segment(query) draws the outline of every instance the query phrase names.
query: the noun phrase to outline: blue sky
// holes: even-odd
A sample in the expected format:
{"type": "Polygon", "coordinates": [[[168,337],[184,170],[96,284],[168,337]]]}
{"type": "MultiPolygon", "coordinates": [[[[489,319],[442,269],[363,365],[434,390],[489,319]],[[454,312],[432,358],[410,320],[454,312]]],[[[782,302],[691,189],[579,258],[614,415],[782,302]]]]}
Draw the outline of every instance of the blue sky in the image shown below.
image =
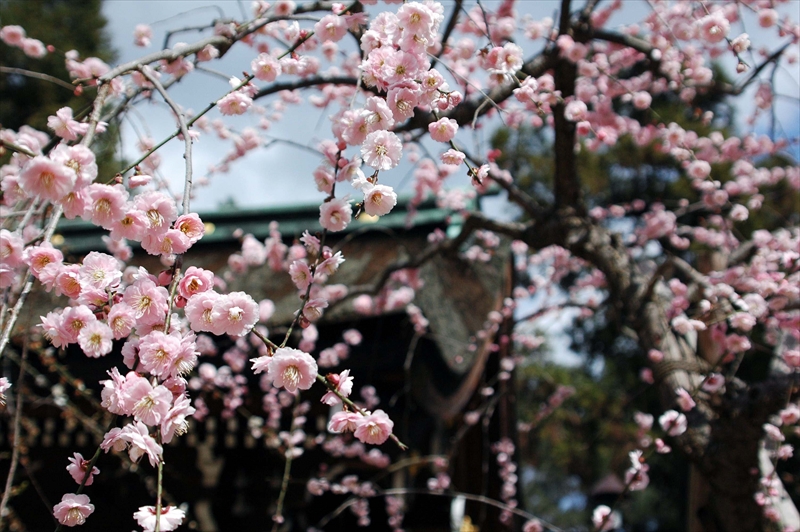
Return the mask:
{"type": "MultiPolygon", "coordinates": [[[[278,144],[271,148],[258,150],[232,165],[229,173],[215,175],[210,186],[198,189],[194,207],[200,210],[212,209],[229,196],[243,208],[320,201],[324,195],[316,191],[311,174],[320,161],[312,153],[289,144],[278,144]]],[[[106,0],[103,5],[113,46],[118,50],[120,62],[128,61],[161,47],[166,31],[208,24],[217,17],[226,16],[242,20],[244,10],[249,17],[250,1],[154,0],[106,0]],[[151,24],[154,32],[153,44],[147,50],[133,46],[133,29],[137,23],[151,24]]],[[[331,138],[330,123],[326,118],[337,109],[318,109],[308,105],[287,107],[283,121],[275,122],[266,135],[291,141],[297,145],[313,147],[321,140],[331,138]]],[[[136,155],[137,134],[146,134],[157,141],[174,131],[175,122],[167,108],[156,98],[156,104],[141,104],[123,128],[123,147],[129,155],[136,155]]],[[[800,136],[800,72],[797,63],[776,71],[777,92],[785,96],[778,98],[776,131],[790,137],[800,136]]],[[[172,96],[180,105],[197,110],[223,95],[230,87],[222,76],[196,72],[170,90],[172,96]]],[[[197,177],[204,176],[209,165],[218,163],[231,148],[231,142],[218,139],[212,132],[202,136],[195,148],[194,170],[197,177]]],[[[175,139],[162,150],[162,174],[179,188],[183,178],[183,144],[175,139]]],[[[255,51],[247,47],[235,46],[222,60],[208,65],[224,75],[241,75],[242,70],[248,70],[255,51]]],[[[559,2],[550,0],[517,1],[518,10],[538,18],[555,15],[559,2]]],[[[380,175],[383,182],[400,188],[399,192],[410,193],[410,165],[406,164],[380,175]]],[[[643,16],[648,8],[645,2],[632,2],[611,22],[610,27],[643,16]]],[[[752,111],[754,88],[736,103],[740,131],[751,128],[744,122],[752,111]]],[[[745,20],[746,28],[755,44],[764,33],[752,20],[745,20]]],[[[180,41],[190,42],[201,37],[196,30],[171,37],[171,44],[180,41]]],[[[765,115],[753,127],[758,133],[769,132],[769,117],[765,115]]],[[[800,1],[795,0],[785,7],[797,19],[800,1]]],[[[474,139],[471,134],[461,139],[468,145],[481,141],[487,130],[474,139]]],[[[253,124],[249,118],[236,117],[234,128],[253,124]]],[[[734,69],[733,57],[722,59],[726,68],[734,69]]],[[[455,178],[453,184],[464,186],[467,180],[455,178]]],[[[221,117],[215,109],[208,116],[213,119],[221,117]]],[[[792,153],[800,158],[796,145],[792,153]]],[[[483,5],[496,3],[490,0],[483,5]]]]}

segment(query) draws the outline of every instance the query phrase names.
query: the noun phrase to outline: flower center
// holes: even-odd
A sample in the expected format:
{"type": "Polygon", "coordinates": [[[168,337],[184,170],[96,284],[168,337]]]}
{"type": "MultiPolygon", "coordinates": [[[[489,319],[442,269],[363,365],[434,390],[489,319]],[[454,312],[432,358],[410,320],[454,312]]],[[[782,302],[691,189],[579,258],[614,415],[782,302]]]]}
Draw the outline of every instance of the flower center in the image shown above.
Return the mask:
{"type": "Polygon", "coordinates": [[[54,180],[54,176],[52,173],[48,172],[43,172],[40,176],[42,183],[45,187],[50,187],[52,183],[54,180]]]}
{"type": "Polygon", "coordinates": [[[230,322],[231,321],[237,322],[241,320],[243,316],[244,312],[239,306],[235,306],[230,308],[228,314],[230,322]]]}
{"type": "Polygon", "coordinates": [[[159,227],[164,223],[164,219],[160,212],[156,209],[152,209],[147,212],[147,216],[150,222],[152,227],[159,227]]]}
{"type": "Polygon", "coordinates": [[[152,303],[152,301],[150,297],[146,295],[142,295],[136,303],[134,307],[138,310],[144,312],[148,310],[152,303]]]}
{"type": "Polygon", "coordinates": [[[100,198],[95,204],[95,212],[106,214],[110,213],[111,207],[111,203],[109,199],[105,198],[100,198]]]}
{"type": "Polygon", "coordinates": [[[79,508],[70,508],[67,514],[66,522],[72,522],[76,524],[81,525],[85,523],[85,518],[79,508]]]}
{"type": "Polygon", "coordinates": [[[284,371],[283,376],[285,382],[293,387],[297,387],[299,383],[300,377],[300,372],[297,366],[292,365],[287,367],[284,371]]]}
{"type": "Polygon", "coordinates": [[[153,408],[155,404],[154,400],[149,396],[151,395],[146,395],[135,404],[134,409],[134,414],[140,417],[143,417],[143,414],[147,413],[153,408]]]}

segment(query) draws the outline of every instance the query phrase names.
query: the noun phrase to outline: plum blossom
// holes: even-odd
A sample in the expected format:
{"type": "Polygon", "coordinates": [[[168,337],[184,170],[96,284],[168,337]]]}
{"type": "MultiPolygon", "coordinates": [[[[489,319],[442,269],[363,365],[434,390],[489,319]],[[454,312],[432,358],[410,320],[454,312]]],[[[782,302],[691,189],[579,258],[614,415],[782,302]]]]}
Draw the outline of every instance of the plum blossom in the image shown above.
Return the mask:
{"type": "Polygon", "coordinates": [[[67,140],[74,141],[82,131],[81,124],[74,119],[71,107],[63,107],[56,112],[56,115],[48,117],[47,127],[52,129],[57,136],[67,140]]]}
{"type": "Polygon", "coordinates": [[[241,336],[247,334],[258,321],[259,314],[258,305],[251,296],[243,292],[233,292],[219,298],[215,303],[212,312],[212,320],[217,322],[223,333],[233,336],[241,336]]]}
{"type": "Polygon", "coordinates": [[[334,198],[320,205],[320,216],[319,221],[321,226],[327,230],[335,232],[344,230],[349,224],[352,218],[352,209],[349,200],[341,198],[334,198]]]}
{"type": "Polygon", "coordinates": [[[678,388],[676,391],[678,405],[679,405],[682,411],[687,412],[691,410],[697,405],[689,393],[683,388],[678,388]]]}
{"type": "Polygon", "coordinates": [[[659,423],[663,430],[667,432],[668,435],[673,436],[678,436],[684,433],[687,429],[687,419],[685,415],[674,410],[669,410],[659,417],[659,423]]]}
{"type": "Polygon", "coordinates": [[[176,507],[170,506],[166,506],[162,507],[160,516],[156,517],[156,508],[153,506],[144,506],[132,515],[138,524],[143,528],[144,532],[152,532],[156,529],[157,520],[161,531],[168,532],[176,530],[184,520],[185,516],[184,511],[176,507]]]}
{"type": "Polygon", "coordinates": [[[86,495],[81,494],[79,495],[70,493],[63,495],[60,503],[56,504],[53,508],[53,514],[60,524],[65,526],[72,527],[82,525],[86,522],[87,517],[93,513],[95,509],[94,505],[90,503],[90,498],[86,495]]]}
{"type": "Polygon", "coordinates": [[[64,197],[73,190],[77,177],[75,171],[44,156],[36,156],[23,169],[19,176],[19,187],[30,197],[37,197],[54,202],[64,197]]]}
{"type": "Polygon", "coordinates": [[[257,374],[267,369],[267,377],[275,387],[282,388],[294,393],[298,390],[309,390],[317,378],[317,364],[311,355],[297,349],[283,347],[276,350],[273,356],[266,356],[252,359],[253,364],[252,369],[257,374]]]}
{"type": "Polygon", "coordinates": [[[588,109],[585,103],[579,100],[573,100],[567,104],[564,110],[564,117],[568,120],[574,122],[584,121],[587,115],[588,109]]]}
{"type": "MultiPolygon", "coordinates": [[[[327,380],[335,386],[337,392],[346,398],[352,393],[353,383],[353,377],[349,375],[349,370],[347,369],[338,374],[327,374],[327,380]]],[[[329,391],[321,398],[321,402],[327,405],[332,406],[342,402],[338,395],[331,391],[329,391]]]]}
{"type": "Polygon", "coordinates": [[[454,138],[458,128],[458,124],[455,120],[448,118],[442,118],[437,121],[429,124],[428,129],[432,139],[441,142],[449,142],[454,138]]]}
{"type": "Polygon", "coordinates": [[[391,187],[378,184],[379,185],[369,186],[364,188],[365,196],[363,206],[364,211],[369,215],[374,216],[382,216],[388,214],[397,203],[397,195],[391,187]]]}
{"type": "Polygon", "coordinates": [[[606,505],[599,505],[594,510],[592,514],[592,522],[596,530],[600,532],[615,530],[621,526],[621,518],[619,514],[606,505]]]}
{"type": "Polygon", "coordinates": [[[152,28],[145,24],[138,24],[134,29],[134,45],[141,47],[146,47],[150,46],[151,41],[152,37],[152,28]]]}
{"type": "Polygon", "coordinates": [[[214,282],[214,273],[208,270],[190,266],[186,271],[178,286],[179,294],[187,300],[195,295],[212,289],[214,282]]]}
{"type": "Polygon", "coordinates": [[[87,476],[89,470],[90,460],[85,460],[81,454],[76,452],[73,457],[69,458],[70,465],[66,467],[67,470],[75,481],[80,485],[84,482],[84,476],[86,479],[85,486],[89,486],[93,484],[94,476],[100,473],[99,469],[94,466],[87,476]]]}
{"type": "Polygon", "coordinates": [[[160,322],[164,320],[168,307],[168,293],[166,288],[158,286],[151,280],[147,278],[143,278],[138,280],[126,288],[122,301],[131,307],[135,313],[136,318],[142,325],[152,325],[160,322]]]}
{"type": "Polygon", "coordinates": [[[379,445],[385,442],[391,434],[394,424],[385,412],[381,410],[376,411],[360,419],[354,432],[355,437],[364,443],[379,445]]]}
{"type": "Polygon", "coordinates": [[[253,102],[252,98],[240,91],[236,91],[228,94],[219,100],[217,103],[218,108],[223,115],[242,115],[252,106],[253,102]]]}
{"type": "Polygon", "coordinates": [[[359,413],[347,411],[341,411],[336,413],[332,416],[328,426],[328,430],[333,433],[352,432],[356,430],[363,416],[359,413]]]}
{"type": "Polygon", "coordinates": [[[127,446],[129,455],[132,461],[136,462],[146,453],[150,464],[154,468],[161,459],[163,449],[149,433],[147,426],[139,420],[126,425],[122,428],[114,428],[106,434],[100,447],[107,452],[112,449],[119,451],[124,450],[127,446]]]}
{"type": "Polygon", "coordinates": [[[391,132],[383,130],[371,132],[366,138],[361,149],[362,160],[368,165],[377,170],[390,170],[398,165],[402,152],[402,144],[397,135],[391,132]]]}
{"type": "Polygon", "coordinates": [[[113,347],[112,339],[114,335],[112,330],[106,323],[96,320],[81,328],[77,338],[79,345],[85,354],[92,358],[98,358],[106,355],[110,353],[113,347]]]}

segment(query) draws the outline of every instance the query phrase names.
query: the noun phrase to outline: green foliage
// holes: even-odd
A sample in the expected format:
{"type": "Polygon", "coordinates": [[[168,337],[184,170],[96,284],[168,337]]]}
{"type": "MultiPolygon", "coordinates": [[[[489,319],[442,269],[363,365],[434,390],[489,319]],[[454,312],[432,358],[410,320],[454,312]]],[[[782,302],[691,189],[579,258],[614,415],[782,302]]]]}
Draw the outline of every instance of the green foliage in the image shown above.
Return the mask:
{"type": "MultiPolygon", "coordinates": [[[[55,51],[40,59],[29,58],[18,49],[2,45],[3,61],[4,66],[43,73],[67,82],[71,82],[64,63],[64,53],[71,50],[77,50],[82,58],[93,56],[108,62],[115,58],[108,37],[104,31],[106,21],[101,12],[101,0],[46,0],[24,1],[5,0],[0,3],[0,19],[3,25],[15,24],[23,27],[29,36],[55,47],[55,51]]],[[[40,130],[46,130],[47,117],[62,107],[71,106],[75,114],[90,107],[93,96],[91,90],[84,95],[76,96],[69,90],[52,82],[20,74],[4,74],[0,79],[0,122],[4,127],[16,130],[26,124],[40,130]]]]}
{"type": "MultiPolygon", "coordinates": [[[[0,73],[0,126],[17,131],[23,124],[53,134],[47,127],[47,117],[66,105],[72,108],[74,116],[79,119],[89,113],[95,92],[95,88],[86,88],[80,95],[60,84],[26,74],[26,71],[40,73],[71,84],[65,64],[64,53],[75,49],[82,60],[88,57],[97,57],[108,63],[114,60],[115,55],[105,28],[107,22],[101,11],[102,0],[1,0],[0,5],[0,20],[3,25],[21,25],[28,35],[56,48],[41,59],[29,58],[19,49],[0,44],[0,65],[17,71],[0,73]]],[[[110,124],[108,132],[99,138],[93,149],[97,155],[101,181],[109,181],[120,167],[114,158],[118,124],[110,124]]]]}

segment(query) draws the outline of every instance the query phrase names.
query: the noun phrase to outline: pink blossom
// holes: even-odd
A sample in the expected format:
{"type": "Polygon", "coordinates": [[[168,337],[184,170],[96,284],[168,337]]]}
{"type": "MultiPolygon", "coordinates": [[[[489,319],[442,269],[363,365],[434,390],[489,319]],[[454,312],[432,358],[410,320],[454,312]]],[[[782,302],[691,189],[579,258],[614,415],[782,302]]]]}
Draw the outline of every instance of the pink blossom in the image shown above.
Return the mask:
{"type": "Polygon", "coordinates": [[[60,502],[53,507],[53,514],[60,524],[66,526],[70,527],[82,525],[86,522],[86,518],[93,513],[95,508],[87,495],[65,494],[60,502]]]}
{"type": "Polygon", "coordinates": [[[181,394],[174,402],[173,406],[162,421],[161,425],[162,439],[164,443],[170,443],[175,434],[180,435],[186,432],[188,425],[186,418],[193,415],[196,409],[190,405],[190,400],[185,394],[181,394]]]}
{"type": "Polygon", "coordinates": [[[128,179],[128,185],[130,189],[142,186],[146,186],[148,184],[152,181],[152,176],[144,174],[135,174],[128,179]]]}
{"type": "Polygon", "coordinates": [[[85,305],[81,305],[67,309],[63,313],[63,325],[62,330],[67,335],[68,343],[74,343],[78,341],[79,334],[83,328],[96,321],[97,319],[93,312],[85,305]]]}
{"type": "Polygon", "coordinates": [[[124,389],[125,399],[126,406],[131,404],[134,406],[129,409],[133,415],[136,421],[140,421],[147,425],[153,426],[158,425],[168,412],[172,401],[172,394],[167,388],[162,385],[153,387],[147,379],[138,379],[124,389]]]}
{"type": "Polygon", "coordinates": [[[317,363],[309,354],[299,350],[285,347],[277,349],[272,357],[260,357],[252,360],[253,364],[252,370],[257,374],[267,368],[267,377],[275,387],[284,388],[290,392],[295,392],[299,389],[304,390],[310,389],[317,377],[317,363]]]}
{"type": "Polygon", "coordinates": [[[355,346],[360,344],[363,338],[361,334],[358,330],[354,329],[349,329],[343,332],[343,339],[348,345],[355,346]]]}
{"type": "Polygon", "coordinates": [[[389,213],[397,203],[397,196],[391,187],[384,185],[374,185],[364,190],[365,196],[363,206],[365,212],[372,216],[382,216],[389,213]]]}
{"type": "Polygon", "coordinates": [[[40,316],[42,326],[44,335],[54,347],[60,347],[65,346],[71,343],[70,334],[65,327],[65,322],[62,314],[58,312],[50,312],[45,316],[40,316]]]}
{"type": "Polygon", "coordinates": [[[183,510],[173,506],[162,506],[160,518],[156,516],[156,508],[153,506],[144,506],[132,515],[138,524],[143,528],[144,532],[154,532],[158,520],[159,530],[164,532],[168,532],[176,530],[184,520],[185,514],[183,510]]]}
{"type": "Polygon", "coordinates": [[[199,216],[195,213],[189,213],[178,217],[174,225],[177,230],[184,234],[191,244],[193,244],[200,240],[204,234],[205,229],[204,225],[199,216]]]}
{"type": "Polygon", "coordinates": [[[399,138],[394,133],[382,130],[378,130],[369,134],[363,144],[361,150],[361,154],[365,163],[377,170],[388,170],[398,166],[402,151],[402,144],[399,138]]]}
{"type": "Polygon", "coordinates": [[[155,330],[140,339],[139,346],[139,357],[143,368],[153,375],[163,378],[170,376],[173,362],[179,355],[182,349],[179,333],[168,334],[155,330]]]}
{"type": "Polygon", "coordinates": [[[723,41],[727,36],[730,30],[730,24],[726,18],[719,12],[715,12],[705,16],[697,21],[700,36],[707,42],[713,44],[723,41]]]}
{"type": "Polygon", "coordinates": [[[567,104],[564,110],[564,117],[568,120],[573,122],[577,122],[581,121],[585,119],[588,111],[588,109],[585,103],[579,100],[573,100],[567,104]]]}
{"type": "Polygon", "coordinates": [[[392,433],[393,423],[386,413],[379,409],[363,418],[358,421],[358,425],[354,433],[355,437],[364,443],[379,445],[385,442],[392,433]]]}
{"type": "Polygon", "coordinates": [[[124,210],[128,196],[127,192],[122,185],[108,185],[96,183],[89,186],[86,191],[86,209],[83,217],[90,219],[93,223],[101,226],[107,229],[111,229],[113,223],[120,219],[124,216],[124,210]]]}
{"type": "Polygon", "coordinates": [[[132,412],[133,405],[129,400],[125,390],[138,380],[144,379],[134,372],[130,372],[123,378],[116,367],[115,367],[107,372],[112,379],[99,382],[105,386],[101,392],[102,406],[114,414],[123,415],[130,415],[132,412]]]}
{"type": "Polygon", "coordinates": [[[214,321],[213,314],[215,303],[223,296],[212,290],[197,293],[188,299],[187,303],[184,309],[185,314],[190,323],[191,329],[198,332],[205,331],[210,332],[217,335],[224,334],[222,324],[214,321]]]}
{"type": "Polygon", "coordinates": [[[457,166],[463,163],[465,157],[466,157],[464,153],[453,149],[449,149],[441,155],[441,160],[444,164],[457,166]]]}
{"type": "Polygon", "coordinates": [[[159,234],[166,233],[170,226],[177,218],[177,208],[173,199],[163,193],[155,191],[151,191],[137,196],[134,201],[134,208],[145,213],[149,225],[149,229],[152,233],[159,234]]]}
{"type": "MultiPolygon", "coordinates": [[[[345,262],[344,258],[341,251],[338,251],[327,258],[318,265],[315,271],[318,274],[329,276],[336,272],[341,264],[345,262]]],[[[331,286],[326,287],[331,289],[331,286]]]]}
{"type": "Polygon", "coordinates": [[[663,430],[670,436],[678,436],[684,433],[687,429],[687,420],[685,415],[674,410],[669,410],[659,417],[659,423],[663,430]]]}
{"type": "Polygon", "coordinates": [[[110,287],[117,286],[122,277],[122,273],[119,267],[119,262],[113,257],[104,253],[90,252],[84,259],[81,267],[78,273],[78,278],[83,286],[91,286],[95,288],[104,289],[110,287]]]}
{"type": "Polygon", "coordinates": [[[72,109],[69,107],[63,107],[56,112],[56,115],[48,117],[47,127],[52,129],[57,136],[67,140],[73,141],[77,139],[81,131],[80,123],[73,119],[72,109]]]}
{"type": "Polygon", "coordinates": [[[524,523],[522,528],[522,532],[543,532],[544,529],[541,523],[538,519],[532,519],[524,523]]]}
{"type": "Polygon", "coordinates": [[[350,222],[352,217],[352,209],[349,200],[340,198],[334,198],[320,205],[320,217],[319,221],[321,226],[327,230],[335,232],[344,230],[350,222]]]}
{"type": "Polygon", "coordinates": [[[437,121],[429,124],[428,129],[432,139],[441,142],[450,142],[454,137],[458,129],[458,124],[455,120],[448,118],[442,118],[437,121]]]}
{"type": "Polygon", "coordinates": [[[15,25],[7,25],[0,28],[0,39],[9,46],[20,46],[26,37],[26,32],[21,26],[15,25]]]}
{"type": "Polygon", "coordinates": [[[414,109],[418,103],[418,96],[417,92],[411,88],[403,86],[397,86],[389,89],[387,96],[387,103],[392,113],[394,120],[398,122],[410,118],[414,113],[414,109]]]}
{"type": "Polygon", "coordinates": [[[302,314],[305,319],[312,323],[318,320],[322,315],[324,308],[327,308],[328,304],[327,300],[322,298],[313,298],[306,302],[302,310],[302,314]]]}
{"type": "Polygon", "coordinates": [[[166,288],[158,286],[148,278],[140,278],[126,289],[123,296],[123,302],[130,306],[135,313],[136,319],[145,325],[151,325],[159,323],[163,321],[166,315],[168,308],[168,293],[166,288]]]}
{"type": "Polygon", "coordinates": [[[634,450],[629,453],[629,455],[632,465],[626,472],[625,477],[625,483],[631,491],[636,491],[645,489],[649,483],[649,475],[648,477],[649,466],[644,461],[642,450],[634,450]]]}
{"type": "Polygon", "coordinates": [[[734,51],[738,54],[746,52],[750,47],[751,43],[749,39],[749,35],[747,33],[743,33],[731,41],[731,46],[734,51]]]}
{"type": "Polygon", "coordinates": [[[706,377],[702,386],[702,389],[710,393],[715,393],[724,387],[725,383],[725,379],[724,376],[718,373],[711,373],[706,377]]]}
{"type": "Polygon", "coordinates": [[[109,228],[110,230],[110,237],[113,239],[126,239],[136,241],[141,241],[149,226],[149,221],[144,212],[131,208],[131,204],[127,204],[123,207],[123,211],[127,211],[120,218],[113,220],[109,228]]]}
{"type": "Polygon", "coordinates": [[[613,512],[611,508],[605,505],[599,505],[594,510],[592,514],[592,522],[596,530],[600,532],[615,530],[621,526],[621,519],[618,513],[613,512]]]}
{"type": "Polygon", "coordinates": [[[324,41],[336,42],[342,39],[347,33],[347,23],[344,17],[333,14],[328,14],[323,17],[315,24],[314,28],[315,36],[324,41]]]}
{"type": "Polygon", "coordinates": [[[678,405],[679,405],[682,411],[687,412],[691,410],[697,405],[689,393],[683,388],[678,388],[676,391],[678,405]]]}
{"type": "Polygon", "coordinates": [[[212,313],[212,320],[219,323],[219,327],[223,330],[224,333],[233,336],[241,336],[248,333],[258,321],[258,306],[251,296],[243,292],[233,292],[220,298],[214,305],[212,313]]]}
{"type": "Polygon", "coordinates": [[[633,94],[632,99],[633,104],[636,109],[643,110],[648,108],[652,102],[652,96],[648,92],[644,91],[639,91],[633,94]]]}
{"type": "Polygon", "coordinates": [[[84,477],[86,477],[86,481],[84,485],[88,486],[92,485],[95,475],[100,473],[99,469],[95,467],[87,474],[89,470],[90,460],[84,460],[82,455],[76,452],[73,457],[69,458],[70,465],[66,467],[67,470],[75,481],[80,485],[84,482],[84,477]]]}
{"type": "Polygon", "coordinates": [[[779,16],[776,10],[769,8],[759,10],[758,15],[758,19],[759,25],[763,28],[769,28],[773,26],[777,23],[779,16]]]}
{"type": "Polygon", "coordinates": [[[709,163],[705,161],[700,160],[696,160],[691,162],[687,168],[687,174],[694,179],[704,179],[709,176],[711,171],[711,167],[709,163]]]}
{"type": "Polygon", "coordinates": [[[61,199],[74,189],[77,177],[75,171],[44,156],[37,156],[28,162],[19,175],[19,187],[30,197],[37,197],[54,202],[61,199]]]}
{"type": "Polygon", "coordinates": [[[5,229],[0,229],[0,263],[11,268],[15,268],[23,264],[23,256],[24,242],[21,236],[16,232],[12,232],[5,229]]]}
{"type": "Polygon", "coordinates": [[[152,37],[152,29],[149,25],[143,24],[138,24],[134,29],[134,45],[141,47],[146,47],[150,46],[151,41],[152,37]]]}
{"type": "MultiPolygon", "coordinates": [[[[338,374],[327,374],[327,381],[335,386],[337,392],[347,398],[352,392],[353,384],[353,377],[349,375],[349,371],[347,369],[338,374]]],[[[331,406],[338,404],[342,402],[338,395],[331,391],[328,391],[321,399],[321,403],[331,406]]]]}
{"type": "Polygon", "coordinates": [[[146,453],[150,464],[154,468],[161,460],[163,449],[149,433],[147,426],[139,420],[126,425],[121,429],[112,435],[115,429],[108,433],[103,443],[103,447],[106,451],[113,446],[117,450],[116,442],[121,441],[129,444],[128,452],[131,459],[136,462],[146,453]]]}
{"type": "Polygon", "coordinates": [[[196,294],[207,291],[212,289],[214,284],[214,273],[208,270],[203,269],[191,266],[186,271],[178,286],[179,294],[187,300],[196,294]]]}
{"type": "Polygon", "coordinates": [[[691,331],[700,331],[708,329],[705,323],[699,320],[690,319],[683,315],[673,318],[671,324],[674,330],[680,334],[686,334],[691,331]]]}
{"type": "Polygon", "coordinates": [[[273,82],[282,71],[280,62],[267,54],[263,53],[251,62],[251,68],[255,77],[260,80],[268,82],[273,82]]]}
{"type": "Polygon", "coordinates": [[[312,279],[310,269],[307,263],[301,260],[296,260],[289,266],[289,271],[292,281],[299,290],[306,290],[312,279]]]}
{"type": "Polygon", "coordinates": [[[60,264],[63,260],[63,254],[59,250],[55,248],[48,242],[44,242],[42,245],[26,248],[23,253],[22,259],[25,264],[29,266],[32,274],[38,278],[44,269],[51,264],[60,264]]]}
{"type": "Polygon", "coordinates": [[[113,345],[112,341],[113,333],[109,326],[102,322],[96,320],[81,328],[77,338],[79,346],[87,356],[94,358],[98,358],[106,355],[111,352],[113,345]]]}
{"type": "Polygon", "coordinates": [[[328,430],[333,433],[352,432],[356,430],[363,416],[355,412],[345,411],[341,411],[336,413],[332,416],[328,426],[328,430]]]}
{"type": "Polygon", "coordinates": [[[34,58],[42,58],[47,54],[47,50],[43,43],[39,39],[26,38],[21,42],[21,47],[24,53],[28,56],[34,58]]]}
{"type": "Polygon", "coordinates": [[[228,94],[218,101],[218,108],[223,115],[242,115],[252,106],[253,100],[241,91],[236,91],[228,94]]]}

